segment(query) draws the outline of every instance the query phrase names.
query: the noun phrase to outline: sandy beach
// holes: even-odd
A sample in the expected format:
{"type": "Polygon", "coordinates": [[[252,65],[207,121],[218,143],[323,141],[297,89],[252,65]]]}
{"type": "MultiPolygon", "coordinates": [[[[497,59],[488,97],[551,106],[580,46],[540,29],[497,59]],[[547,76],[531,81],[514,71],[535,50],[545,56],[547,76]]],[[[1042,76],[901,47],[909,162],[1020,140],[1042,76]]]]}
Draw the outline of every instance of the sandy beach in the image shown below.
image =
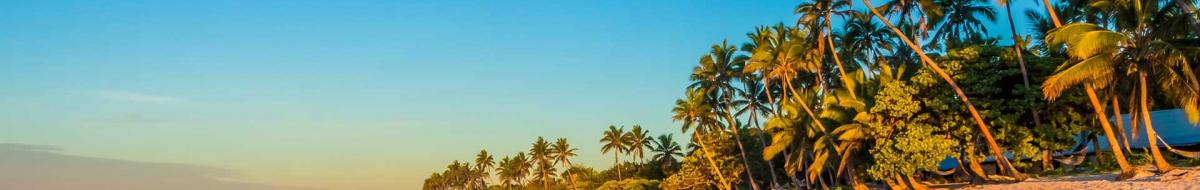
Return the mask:
{"type": "Polygon", "coordinates": [[[973,185],[960,184],[956,185],[933,186],[940,189],[996,190],[1021,189],[1064,190],[1099,189],[1169,189],[1173,190],[1186,189],[1200,189],[1200,172],[1195,168],[1180,168],[1161,175],[1155,175],[1149,171],[1140,171],[1135,177],[1128,180],[1120,181],[1112,181],[1116,174],[1085,175],[1071,176],[1060,176],[1035,178],[1016,183],[973,185]]]}

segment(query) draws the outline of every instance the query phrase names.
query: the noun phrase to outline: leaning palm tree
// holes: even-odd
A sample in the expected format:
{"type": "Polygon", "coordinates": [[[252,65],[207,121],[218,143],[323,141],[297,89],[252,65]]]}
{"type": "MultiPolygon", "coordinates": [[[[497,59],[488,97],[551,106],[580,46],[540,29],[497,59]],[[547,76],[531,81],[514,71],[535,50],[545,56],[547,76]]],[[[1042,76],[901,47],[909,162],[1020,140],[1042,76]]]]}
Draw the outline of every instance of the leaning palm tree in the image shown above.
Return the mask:
{"type": "Polygon", "coordinates": [[[476,169],[480,171],[480,178],[484,178],[479,180],[482,187],[486,187],[485,179],[488,179],[490,175],[489,170],[491,170],[495,163],[493,156],[489,154],[486,150],[481,150],[477,155],[475,161],[476,169]]]}
{"type": "MultiPolygon", "coordinates": [[[[731,189],[731,185],[720,170],[712,156],[713,154],[707,146],[702,134],[713,128],[714,123],[717,123],[717,115],[712,111],[712,107],[707,100],[707,96],[704,92],[695,89],[689,88],[686,94],[686,100],[682,99],[676,100],[676,104],[672,111],[674,114],[672,117],[673,121],[683,122],[682,130],[685,134],[691,128],[693,137],[703,152],[705,158],[711,167],[711,169],[717,176],[720,182],[719,188],[727,190],[731,189]]],[[[610,126],[610,132],[614,128],[610,126]]]]}
{"type": "Polygon", "coordinates": [[[605,144],[603,144],[601,149],[602,153],[606,153],[613,152],[614,158],[614,168],[618,174],[618,178],[623,178],[621,174],[619,159],[619,155],[623,152],[627,151],[628,147],[627,142],[624,135],[624,128],[620,128],[610,125],[609,130],[605,131],[600,142],[605,144]]]}
{"type": "Polygon", "coordinates": [[[548,184],[550,175],[553,173],[553,168],[551,151],[549,143],[542,137],[540,135],[532,146],[530,152],[532,164],[537,172],[536,172],[541,178],[541,182],[544,190],[549,188],[548,184]]]}
{"type": "Polygon", "coordinates": [[[573,190],[576,186],[575,181],[575,176],[570,173],[570,169],[571,165],[570,158],[576,156],[577,148],[571,148],[570,145],[565,138],[558,138],[556,142],[551,146],[551,152],[555,163],[562,164],[564,172],[571,178],[569,178],[573,190]]]}
{"type": "Polygon", "coordinates": [[[684,156],[682,150],[678,143],[673,140],[671,134],[664,135],[660,135],[655,142],[653,140],[653,147],[651,147],[651,152],[653,152],[652,160],[656,162],[661,166],[664,173],[679,162],[675,157],[680,157],[684,156]]]}
{"type": "Polygon", "coordinates": [[[1004,155],[1002,150],[996,142],[985,122],[969,99],[963,91],[951,77],[941,69],[941,67],[922,50],[920,45],[911,40],[898,28],[894,26],[880,13],[874,7],[868,0],[861,0],[876,18],[889,27],[898,39],[900,39],[914,51],[916,52],[924,64],[940,77],[943,81],[947,83],[967,108],[984,137],[989,148],[1001,167],[1009,171],[1009,174],[1020,180],[1024,180],[1026,176],[1015,169],[1004,155]]]}

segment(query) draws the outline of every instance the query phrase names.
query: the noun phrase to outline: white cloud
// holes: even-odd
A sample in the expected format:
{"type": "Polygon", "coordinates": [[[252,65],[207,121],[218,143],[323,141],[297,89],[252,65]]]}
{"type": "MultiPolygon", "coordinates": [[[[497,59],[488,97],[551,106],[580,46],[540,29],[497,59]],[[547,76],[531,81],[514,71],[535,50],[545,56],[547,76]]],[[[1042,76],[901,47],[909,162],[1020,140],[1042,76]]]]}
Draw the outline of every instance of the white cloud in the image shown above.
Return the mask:
{"type": "Polygon", "coordinates": [[[108,100],[125,101],[130,102],[147,103],[162,104],[182,101],[182,99],[167,96],[155,95],[124,91],[99,91],[94,94],[99,98],[108,100]]]}

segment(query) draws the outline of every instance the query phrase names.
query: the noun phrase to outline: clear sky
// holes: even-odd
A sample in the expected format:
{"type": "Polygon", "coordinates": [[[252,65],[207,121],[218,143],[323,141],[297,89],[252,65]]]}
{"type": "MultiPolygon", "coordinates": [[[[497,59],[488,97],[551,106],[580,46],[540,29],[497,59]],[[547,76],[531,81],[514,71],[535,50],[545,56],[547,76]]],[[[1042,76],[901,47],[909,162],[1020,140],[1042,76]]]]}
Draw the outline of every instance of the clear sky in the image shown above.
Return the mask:
{"type": "MultiPolygon", "coordinates": [[[[681,96],[692,66],[711,44],[726,39],[739,45],[753,26],[793,21],[794,1],[389,1],[0,1],[0,137],[0,142],[57,148],[55,154],[136,162],[184,164],[232,171],[222,179],[259,184],[327,189],[412,189],[453,160],[470,160],[481,148],[501,157],[525,150],[537,136],[564,137],[581,150],[576,163],[601,168],[610,166],[610,158],[599,153],[599,135],[609,125],[643,125],[653,134],[678,133],[680,127],[669,118],[673,100],[681,96]]],[[[1026,2],[1014,10],[1019,22],[1025,20],[1020,10],[1038,5],[1026,2]]],[[[992,34],[1006,34],[1007,25],[991,25],[992,34]]]]}

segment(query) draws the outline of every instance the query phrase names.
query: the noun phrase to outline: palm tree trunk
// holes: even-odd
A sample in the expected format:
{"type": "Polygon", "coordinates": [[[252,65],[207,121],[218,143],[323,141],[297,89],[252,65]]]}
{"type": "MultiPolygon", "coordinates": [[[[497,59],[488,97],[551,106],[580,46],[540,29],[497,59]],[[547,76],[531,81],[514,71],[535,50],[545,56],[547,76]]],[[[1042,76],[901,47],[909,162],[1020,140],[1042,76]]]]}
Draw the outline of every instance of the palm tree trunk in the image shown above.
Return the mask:
{"type": "Polygon", "coordinates": [[[570,171],[570,164],[566,162],[563,162],[564,169],[567,175],[570,177],[571,189],[577,189],[576,183],[575,181],[575,177],[570,171]]]}
{"type": "Polygon", "coordinates": [[[1055,25],[1057,27],[1061,26],[1061,22],[1058,18],[1055,10],[1054,10],[1052,5],[1049,0],[1043,0],[1043,4],[1044,4],[1051,19],[1055,25]]]}
{"type": "Polygon", "coordinates": [[[705,144],[702,136],[698,128],[699,127],[695,128],[693,133],[698,142],[696,143],[700,146],[705,158],[709,163],[712,168],[713,172],[717,175],[721,183],[721,189],[730,190],[730,185],[728,181],[720,170],[719,167],[713,159],[711,154],[709,150],[705,144]]]}
{"type": "Polygon", "coordinates": [[[623,179],[621,172],[619,160],[618,156],[620,151],[621,150],[617,150],[614,154],[614,167],[616,170],[618,174],[618,179],[623,179]]]}
{"type": "Polygon", "coordinates": [[[974,106],[959,86],[937,65],[935,61],[928,57],[920,46],[916,44],[911,40],[905,37],[904,33],[894,26],[885,18],[870,4],[868,0],[862,0],[867,7],[872,13],[886,25],[911,48],[915,51],[922,60],[951,87],[960,100],[967,106],[969,112],[972,116],[992,151],[993,155],[1000,165],[1010,171],[1011,175],[1021,181],[1028,178],[1015,169],[1004,155],[998,144],[997,144],[982,118],[978,113],[974,106]]]}
{"type": "Polygon", "coordinates": [[[731,129],[735,138],[735,141],[739,149],[739,153],[742,158],[741,161],[747,174],[747,176],[751,185],[752,189],[759,190],[758,186],[753,173],[748,163],[747,158],[743,144],[740,137],[739,128],[736,123],[737,123],[733,117],[729,106],[725,106],[727,123],[731,129]]]}
{"type": "MultiPolygon", "coordinates": [[[[761,127],[757,119],[757,108],[752,107],[750,111],[750,117],[749,122],[751,122],[754,126],[760,130],[759,138],[760,144],[764,146],[766,145],[766,140],[765,131],[761,127]]],[[[772,189],[778,189],[778,183],[776,179],[777,177],[775,173],[774,166],[770,159],[764,159],[768,167],[770,173],[771,179],[771,185],[772,189]]],[[[751,99],[752,102],[756,102],[756,100],[751,99]]]]}
{"type": "Polygon", "coordinates": [[[1147,91],[1146,74],[1144,70],[1139,70],[1138,75],[1140,94],[1140,106],[1142,114],[1141,118],[1142,118],[1145,124],[1146,139],[1148,140],[1152,156],[1159,173],[1165,173],[1174,169],[1170,164],[1165,161],[1157,145],[1156,137],[1157,137],[1156,133],[1152,126],[1147,99],[1147,91]]]}
{"type": "MultiPolygon", "coordinates": [[[[1122,151],[1117,145],[1119,145],[1114,135],[1107,117],[1102,110],[1104,109],[1097,97],[1094,88],[1091,84],[1085,84],[1085,91],[1089,99],[1094,111],[1100,121],[1102,129],[1104,133],[1117,162],[1122,171],[1115,180],[1123,180],[1132,177],[1135,173],[1135,169],[1128,164],[1122,151]]],[[[1100,149],[1095,151],[1099,153],[1100,149]]]]}
{"type": "MultiPolygon", "coordinates": [[[[1024,84],[1024,86],[1028,88],[1031,86],[1029,80],[1029,75],[1026,68],[1026,64],[1023,58],[1022,44],[1021,46],[1018,40],[1016,40],[1020,38],[1020,35],[1015,28],[1015,22],[1012,17],[1011,5],[1005,5],[1006,13],[1009,22],[1013,40],[1013,48],[1016,53],[1024,84]]],[[[1040,117],[1037,109],[1031,108],[1031,113],[1034,120],[1035,127],[1040,127],[1040,117]]]]}
{"type": "MultiPolygon", "coordinates": [[[[844,72],[844,67],[836,50],[832,38],[831,24],[832,20],[830,18],[830,14],[825,14],[826,23],[825,21],[826,29],[829,35],[826,35],[826,40],[829,46],[830,51],[838,67],[839,73],[843,83],[843,85],[850,83],[845,71],[844,72]]],[[[857,99],[856,92],[852,89],[847,90],[852,98],[857,99]]]]}
{"type": "MultiPolygon", "coordinates": [[[[1116,90],[1111,90],[1110,96],[1112,108],[1114,115],[1112,116],[1117,117],[1116,126],[1117,137],[1121,142],[1121,144],[1125,151],[1132,152],[1129,143],[1128,138],[1126,138],[1126,133],[1124,129],[1124,122],[1120,118],[1121,114],[1120,113],[1120,108],[1118,102],[1119,97],[1116,92],[1116,90]]],[[[1131,118],[1131,122],[1136,122],[1132,116],[1131,118]]],[[[1131,113],[1133,112],[1131,109],[1131,113]]]]}

